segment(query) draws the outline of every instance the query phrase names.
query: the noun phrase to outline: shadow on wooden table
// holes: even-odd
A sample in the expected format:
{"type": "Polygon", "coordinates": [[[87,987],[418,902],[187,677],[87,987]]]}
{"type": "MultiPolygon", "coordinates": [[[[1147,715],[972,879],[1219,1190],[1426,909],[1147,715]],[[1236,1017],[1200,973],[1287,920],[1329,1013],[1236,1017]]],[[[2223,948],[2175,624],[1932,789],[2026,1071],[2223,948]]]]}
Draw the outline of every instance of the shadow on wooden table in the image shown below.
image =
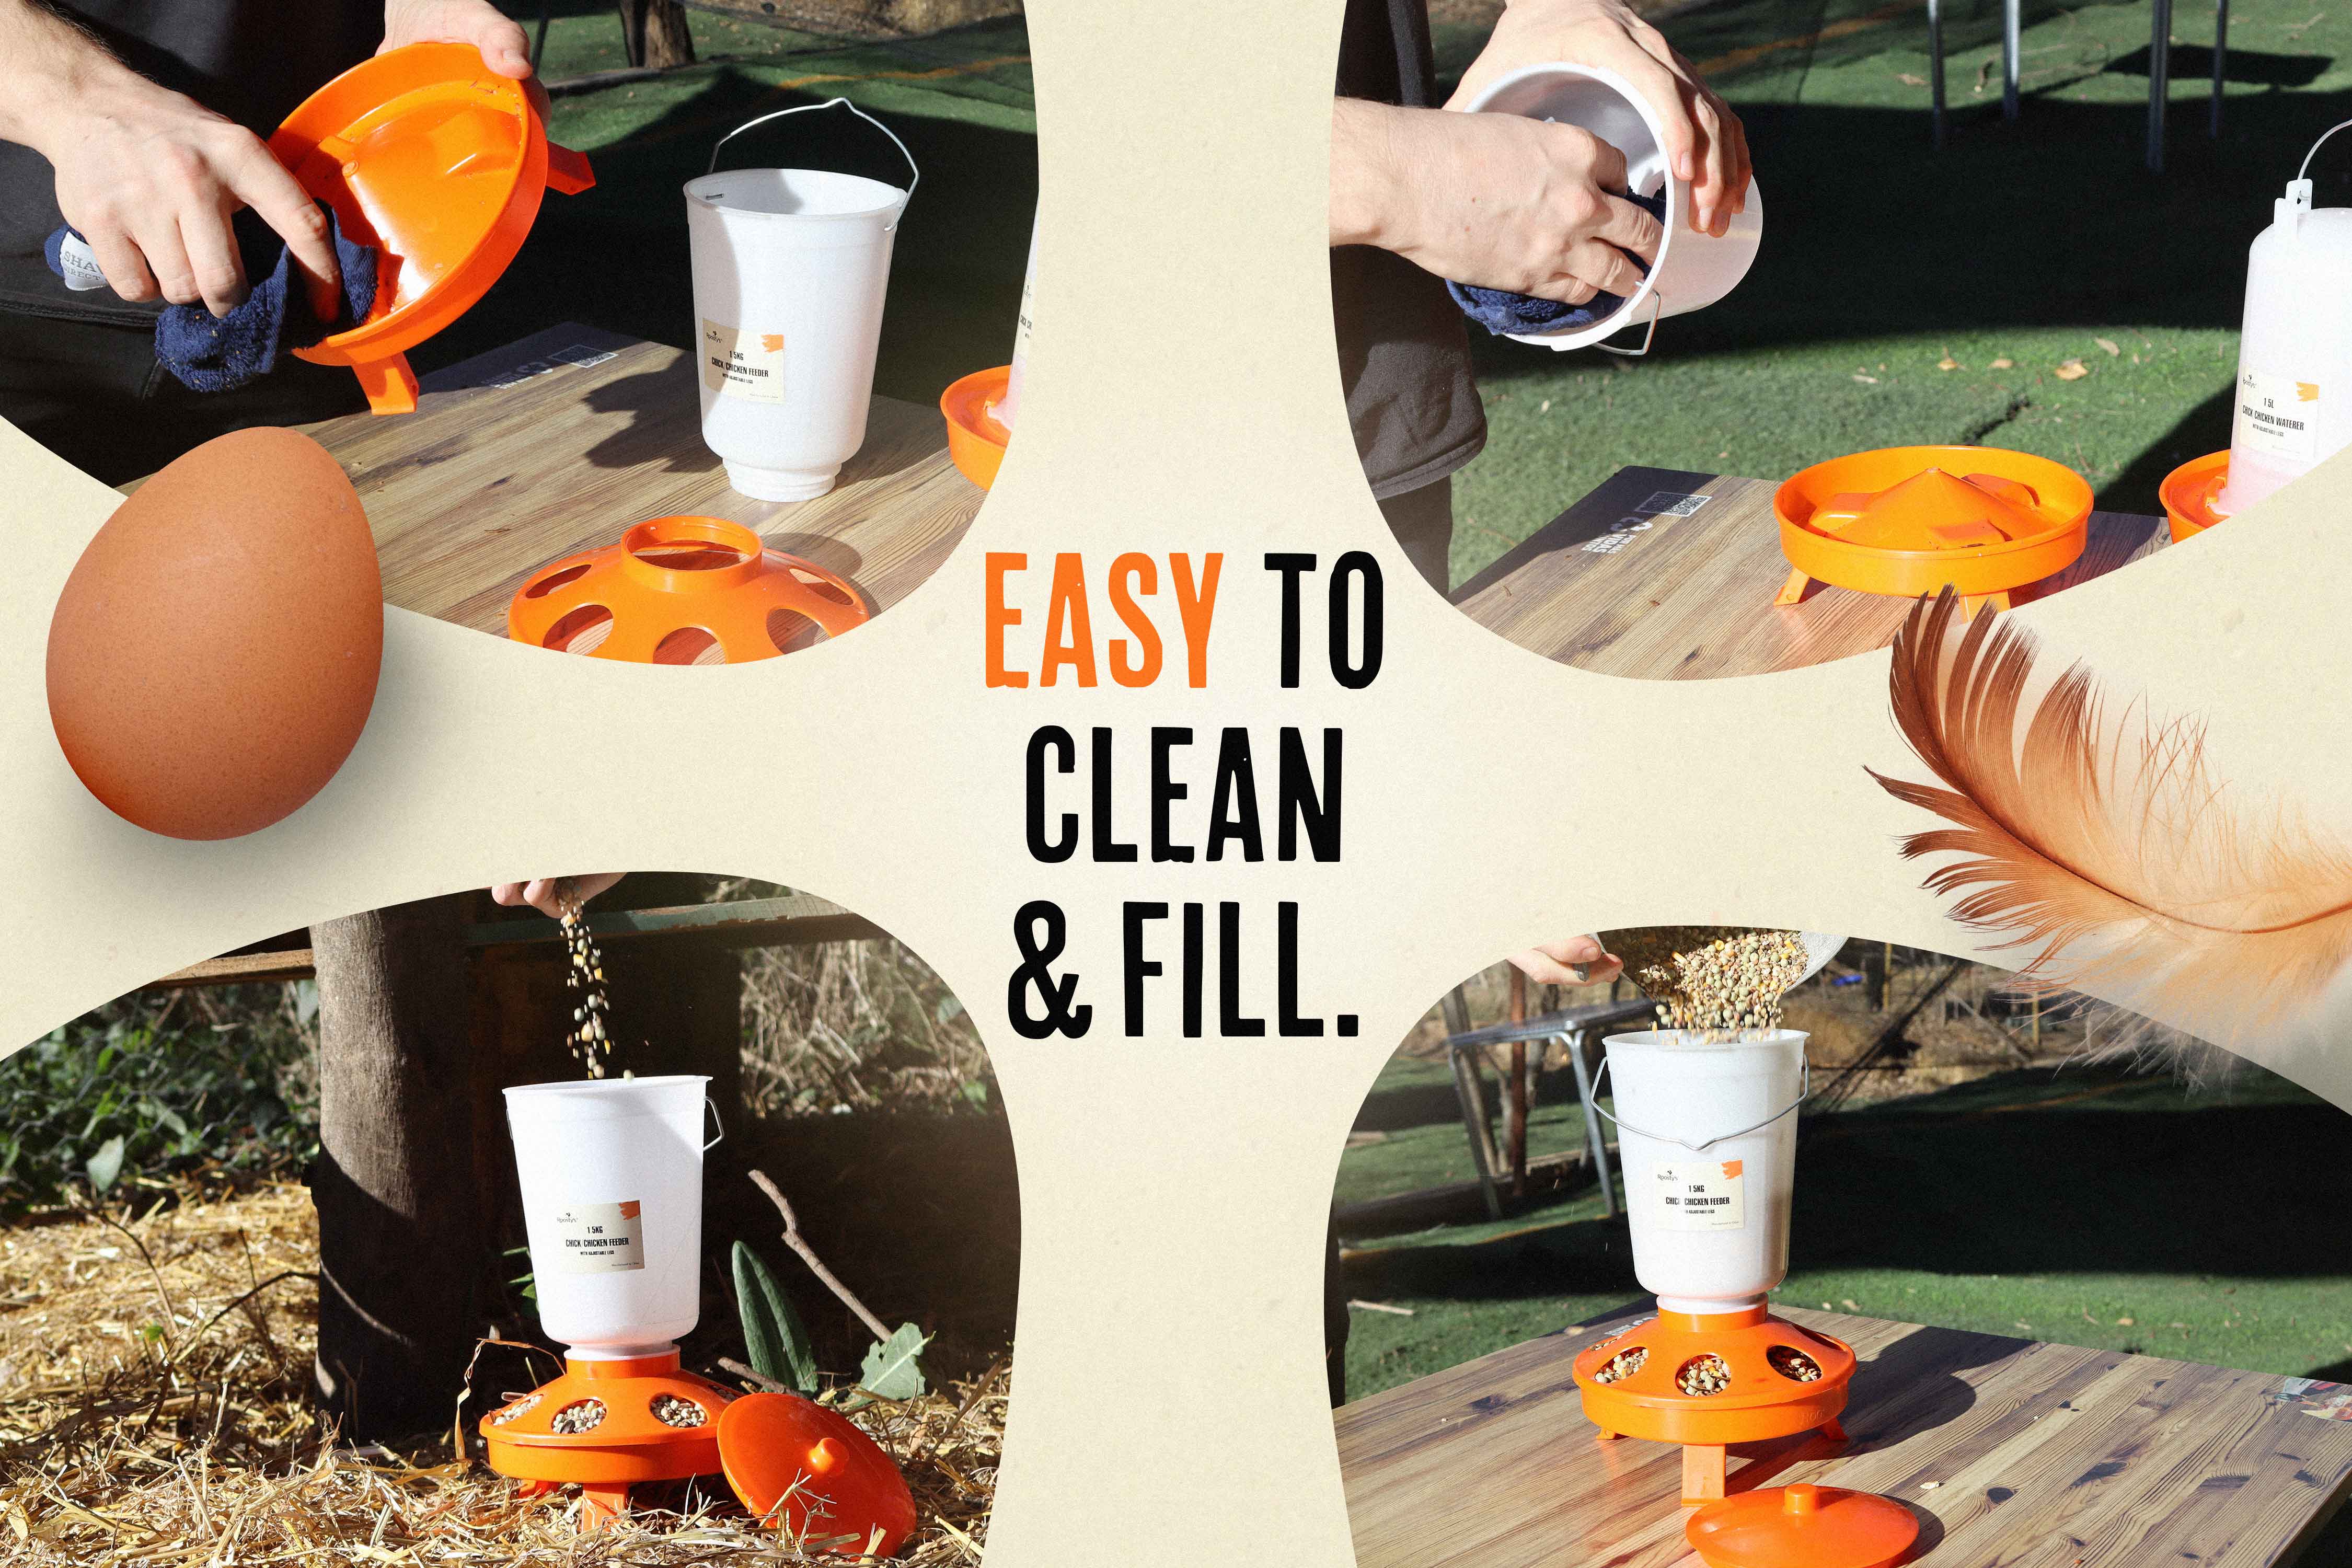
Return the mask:
{"type": "Polygon", "coordinates": [[[692,396],[691,385],[670,366],[660,370],[628,375],[592,387],[584,399],[588,407],[598,414],[625,414],[631,422],[620,431],[598,441],[583,454],[586,461],[599,468],[631,470],[656,464],[667,472],[706,472],[719,468],[721,459],[704,444],[681,442],[677,437],[680,395],[692,396]]]}

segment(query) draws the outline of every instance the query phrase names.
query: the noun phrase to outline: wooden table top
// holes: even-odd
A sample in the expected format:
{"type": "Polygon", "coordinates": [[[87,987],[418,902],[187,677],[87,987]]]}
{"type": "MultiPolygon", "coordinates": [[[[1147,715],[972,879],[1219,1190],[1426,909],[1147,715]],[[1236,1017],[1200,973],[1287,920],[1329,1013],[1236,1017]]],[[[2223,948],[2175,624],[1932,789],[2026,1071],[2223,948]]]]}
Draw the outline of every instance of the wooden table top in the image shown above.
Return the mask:
{"type": "MultiPolygon", "coordinates": [[[[1801,605],[1777,606],[1773,601],[1790,574],[1771,509],[1773,481],[1628,466],[1455,592],[1454,602],[1480,624],[1533,652],[1598,673],[1648,679],[1716,678],[1790,669],[1874,650],[1890,644],[1912,601],[1820,586],[1801,605]]],[[[2021,604],[2100,575],[2168,542],[2162,519],[2095,511],[2084,554],[2068,570],[2014,596],[2021,604]]]]}
{"type": "Polygon", "coordinates": [[[304,427],[341,462],[361,494],[378,548],[387,603],[503,637],[508,601],[531,571],[568,552],[614,542],[627,525],[673,512],[716,516],[749,525],[776,548],[809,559],[853,582],[877,610],[887,608],[935,572],[969,524],[984,495],[950,465],[939,411],[878,396],[872,401],[866,441],[827,496],[794,504],[759,502],[730,490],[720,461],[702,442],[692,360],[684,351],[567,324],[425,378],[419,412],[405,416],[355,415],[304,427]]]}
{"type": "MultiPolygon", "coordinates": [[[[1778,1307],[1785,1319],[1845,1339],[1860,1359],[1843,1422],[1850,1439],[1842,1450],[1816,1436],[1734,1447],[1729,1490],[1805,1480],[1877,1492],[1910,1505],[1923,1524],[1916,1562],[1929,1567],[2146,1568],[2155,1563],[2286,1563],[2340,1503],[2352,1467],[2352,1387],[2135,1355],[1778,1307]]],[[[1360,1568],[1698,1568],[1685,1542],[1678,1448],[1630,1438],[1603,1444],[1581,1412],[1570,1363],[1583,1347],[1648,1313],[1633,1309],[1513,1347],[1341,1407],[1335,1419],[1360,1568]]]]}

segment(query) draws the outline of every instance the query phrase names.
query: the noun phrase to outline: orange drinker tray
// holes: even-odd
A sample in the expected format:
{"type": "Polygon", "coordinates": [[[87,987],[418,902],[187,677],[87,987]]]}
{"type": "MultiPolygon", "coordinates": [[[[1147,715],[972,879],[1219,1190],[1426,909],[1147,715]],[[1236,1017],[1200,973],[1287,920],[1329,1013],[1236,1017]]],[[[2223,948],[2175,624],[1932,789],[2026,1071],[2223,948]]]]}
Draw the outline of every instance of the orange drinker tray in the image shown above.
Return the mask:
{"type": "Polygon", "coordinates": [[[1950,586],[1965,598],[1968,614],[1988,600],[2006,608],[2011,593],[2060,573],[2080,557],[2085,545],[2093,496],[2086,481],[2060,464],[2027,454],[1969,447],[1912,447],[1864,452],[1815,465],[1785,480],[1773,498],[1782,549],[1793,570],[1776,603],[1797,604],[1815,581],[1861,592],[1915,598],[1950,586]]]}
{"type": "Polygon", "coordinates": [[[585,157],[547,142],[544,125],[523,84],[491,72],[471,45],[415,44],[375,58],[337,77],[301,104],[269,138],[270,150],[309,193],[333,209],[345,235],[379,251],[376,296],[367,321],[296,353],[303,360],[352,367],[377,414],[413,411],[418,389],[404,353],[446,327],[480,299],[510,263],[535,219],[545,189],[577,194],[594,183],[585,157]]]}
{"type": "Polygon", "coordinates": [[[870,612],[852,584],[812,562],[767,549],[758,535],[740,524],[716,518],[679,515],[635,523],[615,545],[556,560],[533,574],[509,603],[509,627],[512,640],[606,658],[665,664],[740,663],[768,658],[840,634],[866,622],[870,612]]]}
{"type": "Polygon", "coordinates": [[[982,489],[991,489],[1009,444],[1010,431],[995,417],[994,409],[1009,389],[1011,365],[974,372],[951,384],[941,395],[941,409],[947,424],[950,458],[959,470],[982,489]]]}

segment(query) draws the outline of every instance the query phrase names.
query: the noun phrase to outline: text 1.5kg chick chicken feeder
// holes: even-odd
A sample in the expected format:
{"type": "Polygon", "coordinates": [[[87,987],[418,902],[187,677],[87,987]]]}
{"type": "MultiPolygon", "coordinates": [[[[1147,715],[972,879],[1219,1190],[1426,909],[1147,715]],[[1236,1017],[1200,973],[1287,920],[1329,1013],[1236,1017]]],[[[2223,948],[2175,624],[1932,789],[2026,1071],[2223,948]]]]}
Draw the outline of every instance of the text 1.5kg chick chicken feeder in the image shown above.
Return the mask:
{"type": "Polygon", "coordinates": [[[378,283],[368,321],[295,353],[299,359],[352,368],[375,414],[412,412],[416,406],[417,384],[404,353],[452,323],[496,282],[520,248],[548,189],[575,195],[594,184],[588,161],[576,152],[549,143],[541,118],[522,83],[491,72],[470,44],[414,44],[374,58],[338,77],[299,105],[269,139],[269,149],[310,195],[331,207],[345,236],[378,250],[378,283]]]}
{"type": "Polygon", "coordinates": [[[2080,475],[2049,459],[2001,449],[1963,447],[1910,447],[1867,451],[1814,465],[1780,484],[1773,498],[1782,549],[1793,570],[1775,603],[1799,604],[1816,582],[1860,592],[1910,598],[1951,588],[1962,596],[1966,616],[1986,603],[2008,609],[2015,593],[2065,570],[2080,557],[2087,542],[2093,492],[2080,475]]]}
{"type": "Polygon", "coordinates": [[[682,515],[652,519],[631,527],[617,544],[551,562],[531,576],[509,603],[509,631],[512,640],[601,658],[664,664],[743,663],[794,650],[864,624],[869,610],[852,584],[814,563],[768,548],[750,528],[721,519],[682,515]]]}
{"type": "MultiPolygon", "coordinates": [[[[1699,1508],[1725,1498],[1727,1446],[1816,1431],[1836,1441],[1855,1359],[1847,1344],[1771,1316],[1766,1303],[1786,1274],[1795,1157],[1795,1115],[1810,1086],[1803,1032],[1778,1029],[1737,1031],[1644,1031],[1605,1039],[1637,1279],[1657,1298],[1658,1316],[1584,1350],[1572,1363],[1584,1410],[1606,1441],[1629,1436],[1683,1446],[1683,1503],[1699,1508]]],[[[1810,1567],[1822,1560],[1800,1553],[1786,1561],[1810,1567]]]]}

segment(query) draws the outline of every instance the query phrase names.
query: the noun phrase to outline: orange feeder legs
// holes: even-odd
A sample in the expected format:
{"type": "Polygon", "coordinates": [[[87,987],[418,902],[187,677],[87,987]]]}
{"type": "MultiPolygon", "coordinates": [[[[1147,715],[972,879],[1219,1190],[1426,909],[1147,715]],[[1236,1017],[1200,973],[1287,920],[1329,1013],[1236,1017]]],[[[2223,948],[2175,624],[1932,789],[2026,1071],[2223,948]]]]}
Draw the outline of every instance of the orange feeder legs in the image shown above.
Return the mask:
{"type": "Polygon", "coordinates": [[[1785,480],[1773,498],[1781,546],[1793,570],[1775,603],[1800,603],[1816,581],[1860,592],[1913,598],[1951,587],[1963,596],[1966,616],[1986,603],[2007,609],[2013,593],[2073,565],[2085,547],[2093,492],[2081,476],[2048,459],[2000,449],[1961,447],[1913,447],[1864,452],[1815,465],[1785,480]]]}
{"type": "Polygon", "coordinates": [[[1844,1405],[1855,1359],[1845,1343],[1773,1318],[1759,1305],[1742,1311],[1701,1315],[1667,1312],[1582,1352],[1572,1364],[1585,1412],[1607,1440],[1622,1436],[1684,1445],[1684,1504],[1696,1506],[1725,1497],[1727,1446],[1818,1430],[1835,1441],[1844,1437],[1836,1419],[1844,1405]],[[1715,1393],[1691,1394],[1682,1386],[1686,1373],[1703,1369],[1721,1384],[1715,1393]]]}
{"type": "Polygon", "coordinates": [[[478,1426],[493,1471],[532,1483],[537,1493],[568,1482],[581,1485],[591,1507],[586,1526],[592,1529],[625,1510],[630,1487],[640,1482],[682,1479],[722,1471],[718,1432],[722,1413],[739,1397],[719,1385],[682,1372],[677,1351],[656,1355],[611,1361],[569,1359],[561,1376],[483,1417],[478,1426]]]}
{"type": "Polygon", "coordinates": [[[869,612],[853,584],[813,563],[772,550],[747,527],[720,519],[682,515],[648,520],[628,529],[618,544],[551,562],[530,577],[509,603],[509,627],[511,639],[600,658],[653,663],[750,662],[838,635],[866,622],[869,612]]]}
{"type": "Polygon", "coordinates": [[[326,84],[290,114],[269,140],[270,150],[311,195],[329,205],[346,236],[378,250],[377,293],[367,321],[295,353],[310,362],[351,366],[377,414],[410,412],[416,406],[417,384],[404,352],[452,323],[492,286],[518,253],[549,187],[572,195],[591,188],[594,178],[584,155],[548,142],[541,118],[521,83],[491,72],[470,45],[411,45],[368,60],[326,84]]]}
{"type": "Polygon", "coordinates": [[[940,407],[947,423],[950,454],[953,463],[971,482],[984,489],[992,488],[1009,444],[1010,431],[995,417],[994,409],[1008,391],[1011,365],[976,372],[954,382],[942,395],[940,407]]]}

